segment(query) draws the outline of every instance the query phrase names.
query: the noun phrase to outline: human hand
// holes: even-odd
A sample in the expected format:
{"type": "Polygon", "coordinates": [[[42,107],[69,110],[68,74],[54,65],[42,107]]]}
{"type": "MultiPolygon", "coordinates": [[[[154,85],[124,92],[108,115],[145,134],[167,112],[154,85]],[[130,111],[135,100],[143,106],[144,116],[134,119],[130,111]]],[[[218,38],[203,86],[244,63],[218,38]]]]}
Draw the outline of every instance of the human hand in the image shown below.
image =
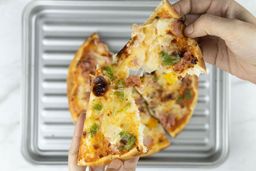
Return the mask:
{"type": "MultiPolygon", "coordinates": [[[[69,171],[85,171],[86,169],[86,167],[78,166],[77,163],[77,159],[79,147],[80,140],[83,130],[83,126],[85,115],[83,114],[81,114],[76,124],[73,137],[69,151],[68,160],[68,165],[69,171]]],[[[103,166],[94,167],[90,167],[89,170],[94,171],[134,171],[136,168],[137,163],[139,158],[137,157],[126,161],[122,161],[118,159],[113,160],[109,165],[103,166]]]]}
{"type": "Polygon", "coordinates": [[[188,37],[197,38],[200,46],[202,50],[205,61],[209,63],[214,64],[218,67],[242,79],[248,80],[256,84],[256,18],[236,2],[232,0],[181,0],[173,5],[176,10],[181,16],[186,15],[186,20],[185,22],[187,26],[184,31],[188,37]]]}

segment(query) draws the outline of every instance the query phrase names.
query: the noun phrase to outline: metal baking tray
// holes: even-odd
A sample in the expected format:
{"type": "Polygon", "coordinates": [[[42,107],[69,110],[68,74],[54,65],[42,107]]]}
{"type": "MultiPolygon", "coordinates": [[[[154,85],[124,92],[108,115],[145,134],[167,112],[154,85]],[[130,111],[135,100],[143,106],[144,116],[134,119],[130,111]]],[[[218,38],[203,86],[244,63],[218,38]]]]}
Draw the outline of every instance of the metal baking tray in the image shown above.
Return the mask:
{"type": "MultiPolygon", "coordinates": [[[[112,51],[117,52],[129,39],[132,23],[142,23],[149,15],[159,1],[145,1],[141,0],[133,1],[124,0],[100,1],[75,1],[71,0],[59,1],[48,1],[43,0],[30,2],[25,9],[23,16],[23,91],[22,140],[22,152],[25,158],[29,161],[36,164],[66,164],[69,145],[71,141],[73,130],[73,126],[68,108],[66,93],[66,80],[67,68],[75,52],[84,40],[93,32],[98,32],[102,38],[110,47],[112,51]]],[[[208,65],[208,75],[200,75],[199,92],[199,99],[191,121],[180,135],[176,138],[172,140],[172,145],[167,149],[150,157],[140,159],[139,166],[160,167],[209,167],[216,166],[223,162],[228,155],[229,143],[229,135],[228,131],[229,123],[229,81],[227,74],[217,69],[212,66],[208,65]]]]}

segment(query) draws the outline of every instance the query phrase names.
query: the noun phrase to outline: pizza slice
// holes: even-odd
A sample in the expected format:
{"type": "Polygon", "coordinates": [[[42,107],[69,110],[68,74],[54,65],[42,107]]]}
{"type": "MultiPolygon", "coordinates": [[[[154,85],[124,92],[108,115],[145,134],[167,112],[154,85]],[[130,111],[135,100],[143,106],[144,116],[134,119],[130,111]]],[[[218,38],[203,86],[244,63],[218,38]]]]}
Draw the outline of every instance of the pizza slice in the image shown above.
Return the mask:
{"type": "Polygon", "coordinates": [[[170,142],[165,134],[165,132],[162,126],[157,119],[156,119],[150,115],[150,112],[145,101],[141,95],[136,91],[133,91],[133,96],[135,100],[135,102],[139,109],[140,113],[141,120],[142,124],[144,124],[143,138],[143,142],[145,146],[146,146],[148,150],[147,153],[141,154],[140,156],[142,157],[151,155],[164,149],[170,145],[170,142]]]}
{"type": "Polygon", "coordinates": [[[85,113],[87,108],[90,91],[90,75],[95,75],[96,65],[110,64],[112,55],[108,49],[108,47],[102,42],[97,34],[92,34],[80,47],[76,53],[70,64],[68,71],[67,84],[67,92],[69,107],[72,117],[73,121],[76,121],[81,113],[85,113]]]}
{"type": "Polygon", "coordinates": [[[143,143],[143,131],[144,127],[140,120],[139,111],[132,95],[133,87],[128,87],[116,88],[116,86],[120,86],[118,82],[114,83],[114,72],[115,68],[111,65],[107,65],[97,70],[94,78],[93,78],[89,103],[87,107],[86,118],[84,122],[83,135],[81,139],[78,158],[78,165],[85,165],[90,166],[106,164],[116,158],[123,159],[125,160],[146,152],[147,150],[143,143]]]}
{"type": "Polygon", "coordinates": [[[152,115],[160,121],[162,125],[169,133],[173,138],[186,126],[189,121],[191,117],[197,101],[198,93],[198,76],[186,76],[179,80],[174,80],[175,77],[168,73],[166,74],[156,72],[149,74],[145,75],[142,79],[141,86],[137,88],[138,92],[142,95],[145,100],[152,115]]]}
{"type": "Polygon", "coordinates": [[[132,31],[131,38],[119,53],[116,54],[115,58],[119,66],[124,70],[128,70],[131,72],[138,72],[142,75],[145,73],[151,73],[155,71],[171,73],[178,78],[186,76],[187,74],[192,75],[198,75],[203,72],[206,72],[205,65],[200,49],[197,43],[194,39],[188,38],[183,35],[184,24],[182,20],[169,3],[168,0],[163,0],[146,22],[142,25],[134,25],[132,31]]]}

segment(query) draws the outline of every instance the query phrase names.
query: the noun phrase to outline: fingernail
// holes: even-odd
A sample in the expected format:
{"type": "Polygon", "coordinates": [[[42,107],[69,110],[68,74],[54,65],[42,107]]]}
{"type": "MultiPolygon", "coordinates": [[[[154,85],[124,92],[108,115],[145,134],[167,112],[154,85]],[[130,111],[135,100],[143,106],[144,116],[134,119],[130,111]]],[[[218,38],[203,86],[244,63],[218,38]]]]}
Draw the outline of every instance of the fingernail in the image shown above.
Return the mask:
{"type": "Polygon", "coordinates": [[[185,32],[186,35],[189,35],[193,33],[193,27],[194,26],[190,25],[186,27],[184,32],[185,32]]]}

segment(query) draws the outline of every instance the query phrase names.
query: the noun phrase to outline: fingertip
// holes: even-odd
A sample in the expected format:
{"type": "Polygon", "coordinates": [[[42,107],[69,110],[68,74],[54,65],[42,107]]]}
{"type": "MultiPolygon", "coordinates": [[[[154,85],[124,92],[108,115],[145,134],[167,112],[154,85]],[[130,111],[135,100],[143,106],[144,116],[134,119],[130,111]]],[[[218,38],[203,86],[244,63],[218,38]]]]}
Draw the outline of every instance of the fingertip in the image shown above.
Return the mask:
{"type": "Polygon", "coordinates": [[[190,36],[191,36],[194,30],[192,23],[191,25],[188,25],[185,29],[184,31],[185,35],[190,36]]]}

